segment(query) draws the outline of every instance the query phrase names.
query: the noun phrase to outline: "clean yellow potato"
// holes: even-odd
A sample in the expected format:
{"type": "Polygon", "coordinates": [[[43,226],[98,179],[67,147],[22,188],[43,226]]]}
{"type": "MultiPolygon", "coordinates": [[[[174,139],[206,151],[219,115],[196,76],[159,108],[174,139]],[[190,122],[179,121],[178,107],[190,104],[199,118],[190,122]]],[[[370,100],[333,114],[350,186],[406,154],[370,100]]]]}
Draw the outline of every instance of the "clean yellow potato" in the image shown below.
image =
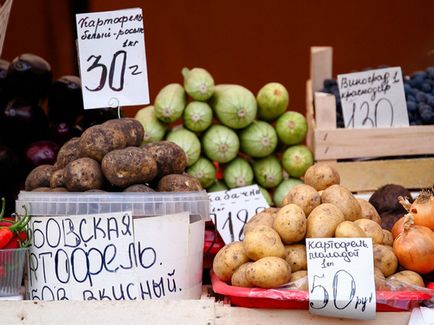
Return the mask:
{"type": "Polygon", "coordinates": [[[323,238],[332,237],[335,235],[335,231],[337,227],[341,222],[345,221],[345,217],[339,208],[332,204],[328,203],[322,203],[311,212],[307,219],[307,225],[306,238],[323,238]]]}
{"type": "Polygon", "coordinates": [[[383,238],[382,243],[384,245],[392,246],[393,244],[393,237],[392,232],[386,229],[382,229],[383,234],[383,238]]]}
{"type": "Polygon", "coordinates": [[[366,235],[368,237],[372,238],[373,244],[382,244],[383,240],[383,230],[379,224],[369,219],[359,219],[353,222],[362,229],[366,235]]]}
{"type": "Polygon", "coordinates": [[[249,282],[251,282],[254,286],[264,288],[275,288],[280,286],[288,282],[291,276],[291,268],[285,260],[281,258],[272,256],[268,256],[260,259],[253,263],[248,267],[246,272],[246,276],[249,282]]]}
{"type": "Polygon", "coordinates": [[[214,272],[220,280],[226,282],[230,281],[233,274],[238,267],[245,263],[249,261],[249,259],[245,253],[242,242],[234,242],[223,246],[216,255],[213,261],[213,268],[214,272]]]}
{"type": "Polygon", "coordinates": [[[244,227],[244,234],[245,234],[253,229],[259,225],[265,225],[271,227],[273,226],[274,219],[278,210],[279,209],[273,208],[268,208],[256,214],[248,221],[244,227]]]}
{"type": "Polygon", "coordinates": [[[245,238],[242,242],[245,254],[252,260],[256,261],[264,257],[271,256],[285,258],[285,248],[281,240],[279,234],[272,228],[264,225],[260,225],[245,234],[245,238]]]}
{"type": "Polygon", "coordinates": [[[425,285],[422,277],[417,273],[413,271],[408,270],[404,270],[399,272],[398,272],[389,276],[386,280],[388,281],[392,280],[396,282],[399,286],[402,282],[403,286],[406,284],[413,286],[425,287],[425,285]]]}
{"type": "Polygon", "coordinates": [[[348,189],[340,185],[335,184],[327,188],[322,192],[321,197],[321,203],[329,203],[333,204],[339,208],[342,212],[345,218],[345,220],[352,221],[362,218],[360,205],[358,201],[348,189]]]}
{"type": "Polygon", "coordinates": [[[247,278],[246,274],[247,268],[254,262],[247,262],[238,267],[233,274],[231,278],[231,284],[232,286],[245,287],[253,287],[253,285],[247,278]]]}
{"type": "Polygon", "coordinates": [[[374,262],[374,266],[380,269],[384,276],[387,277],[395,273],[398,267],[398,260],[390,246],[383,245],[379,244],[374,244],[373,248],[374,262]]]}
{"type": "Polygon", "coordinates": [[[298,206],[294,204],[289,204],[282,207],[277,213],[273,223],[273,228],[277,231],[283,242],[283,243],[288,244],[295,243],[302,240],[306,233],[306,225],[307,223],[306,216],[302,209],[298,206]]]}
{"type": "Polygon", "coordinates": [[[313,209],[318,206],[321,202],[321,198],[318,192],[312,187],[308,185],[304,184],[300,184],[295,186],[291,189],[283,200],[283,205],[291,204],[292,203],[298,205],[302,209],[307,217],[313,209]]]}
{"type": "Polygon", "coordinates": [[[325,164],[321,163],[316,163],[308,168],[304,176],[304,183],[313,187],[318,191],[323,190],[332,185],[336,184],[340,184],[340,176],[336,169],[330,165],[325,164]]]}
{"type": "Polygon", "coordinates": [[[335,233],[335,237],[340,238],[360,238],[367,237],[363,230],[357,225],[354,222],[350,221],[342,221],[337,227],[335,233]]]}
{"type": "Polygon", "coordinates": [[[358,203],[359,202],[361,209],[361,218],[368,219],[369,219],[381,225],[381,218],[378,213],[374,206],[367,200],[359,198],[357,198],[358,203]]]}
{"type": "Polygon", "coordinates": [[[289,288],[295,290],[299,290],[308,291],[308,282],[307,271],[305,270],[298,270],[300,271],[293,272],[291,275],[289,288]]]}
{"type": "Polygon", "coordinates": [[[303,244],[293,244],[291,245],[287,245],[285,246],[286,252],[286,258],[285,258],[288,264],[290,265],[292,272],[295,272],[301,270],[307,270],[307,263],[306,246],[303,244]]]}

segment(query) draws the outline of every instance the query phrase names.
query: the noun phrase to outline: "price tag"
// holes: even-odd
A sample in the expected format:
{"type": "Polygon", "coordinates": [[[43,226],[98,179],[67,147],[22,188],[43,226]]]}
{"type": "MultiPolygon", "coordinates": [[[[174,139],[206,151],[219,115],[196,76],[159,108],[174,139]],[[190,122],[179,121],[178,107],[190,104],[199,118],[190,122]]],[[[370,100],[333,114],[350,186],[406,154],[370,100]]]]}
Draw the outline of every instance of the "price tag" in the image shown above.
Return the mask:
{"type": "Polygon", "coordinates": [[[14,0],[6,0],[2,7],[0,9],[0,56],[2,53],[2,51],[6,33],[9,18],[13,1],[14,0]]]}
{"type": "Polygon", "coordinates": [[[227,244],[236,241],[241,241],[244,237],[244,225],[256,214],[269,206],[257,185],[253,185],[251,186],[241,187],[225,191],[213,192],[209,193],[210,205],[210,216],[215,226],[226,245],[227,244]]]}
{"type": "Polygon", "coordinates": [[[85,109],[149,104],[149,96],[145,50],[143,19],[142,10],[138,8],[114,11],[80,14],[76,15],[79,60],[84,104],[85,109]]]}
{"type": "Polygon", "coordinates": [[[375,319],[376,305],[376,295],[374,277],[372,238],[306,238],[308,270],[309,300],[309,309],[311,313],[331,317],[358,319],[375,319]]]}
{"type": "Polygon", "coordinates": [[[338,75],[338,85],[341,99],[344,122],[347,128],[381,128],[409,126],[409,122],[404,91],[401,68],[399,67],[379,69],[355,73],[338,75]]]}

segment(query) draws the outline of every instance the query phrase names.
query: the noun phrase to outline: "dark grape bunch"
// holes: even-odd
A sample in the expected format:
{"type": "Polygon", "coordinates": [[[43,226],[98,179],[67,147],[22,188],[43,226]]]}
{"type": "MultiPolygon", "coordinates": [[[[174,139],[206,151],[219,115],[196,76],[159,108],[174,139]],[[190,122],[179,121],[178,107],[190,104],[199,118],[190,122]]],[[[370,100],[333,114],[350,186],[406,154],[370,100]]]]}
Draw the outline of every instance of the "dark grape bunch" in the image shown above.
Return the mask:
{"type": "MultiPolygon", "coordinates": [[[[415,72],[408,77],[404,77],[404,89],[410,125],[430,125],[434,124],[434,67],[430,67],[423,71],[419,71],[415,72]]],[[[344,124],[340,96],[336,79],[325,79],[321,91],[325,93],[333,94],[336,98],[337,111],[336,114],[336,123],[338,128],[343,128],[344,124]]],[[[378,68],[383,68],[386,66],[382,66],[378,68]]]]}

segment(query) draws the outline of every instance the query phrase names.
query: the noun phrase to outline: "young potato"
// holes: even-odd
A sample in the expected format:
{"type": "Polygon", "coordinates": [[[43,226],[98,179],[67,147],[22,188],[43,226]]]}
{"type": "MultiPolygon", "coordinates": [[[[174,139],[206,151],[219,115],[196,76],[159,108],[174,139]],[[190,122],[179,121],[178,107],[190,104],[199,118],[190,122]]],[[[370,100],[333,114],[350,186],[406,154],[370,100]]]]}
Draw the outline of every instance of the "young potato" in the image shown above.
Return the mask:
{"type": "Polygon", "coordinates": [[[361,209],[361,218],[368,219],[369,219],[381,225],[381,218],[374,206],[366,200],[365,199],[357,198],[358,203],[359,202],[361,209]]]}
{"type": "Polygon", "coordinates": [[[116,129],[122,132],[126,139],[126,147],[133,146],[138,147],[142,144],[144,136],[144,130],[143,126],[137,119],[133,118],[123,117],[125,118],[113,119],[109,120],[103,123],[102,125],[107,127],[116,129]]]}
{"type": "Polygon", "coordinates": [[[290,284],[289,289],[295,290],[299,290],[308,291],[308,275],[306,270],[298,270],[300,271],[292,272],[290,280],[289,279],[290,284]]]}
{"type": "Polygon", "coordinates": [[[283,259],[279,257],[272,256],[268,256],[260,259],[253,263],[247,268],[246,273],[247,280],[255,286],[263,288],[275,288],[280,286],[288,282],[291,276],[291,269],[287,262],[283,259]]]}
{"type": "Polygon", "coordinates": [[[351,221],[342,221],[337,227],[335,231],[335,237],[340,238],[360,238],[367,237],[367,236],[361,228],[353,222],[351,221]]]}
{"type": "Polygon", "coordinates": [[[318,206],[321,202],[321,198],[318,192],[312,187],[308,185],[304,184],[300,184],[295,186],[291,189],[283,200],[283,205],[286,205],[292,203],[297,205],[302,208],[307,217],[313,209],[318,206]]]}
{"type": "Polygon", "coordinates": [[[376,290],[385,290],[385,282],[386,280],[384,275],[380,269],[376,267],[374,267],[374,277],[376,290]]]}
{"type": "Polygon", "coordinates": [[[359,219],[354,221],[354,224],[360,227],[366,235],[367,237],[371,237],[372,238],[373,244],[381,244],[383,241],[383,232],[381,226],[377,223],[369,219],[359,219]]]}
{"type": "Polygon", "coordinates": [[[292,273],[293,272],[294,272],[302,270],[307,270],[307,263],[306,246],[303,244],[294,244],[290,245],[286,245],[285,247],[286,253],[286,259],[285,257],[286,262],[290,265],[292,273]]]}
{"type": "Polygon", "coordinates": [[[284,244],[288,244],[295,243],[302,240],[306,233],[306,225],[307,223],[306,216],[302,209],[298,206],[294,204],[289,204],[282,207],[277,213],[273,223],[273,229],[275,229],[281,238],[284,244]]]}
{"type": "Polygon", "coordinates": [[[100,164],[95,160],[87,157],[83,157],[78,159],[71,162],[64,168],[63,179],[66,187],[69,191],[74,192],[78,192],[85,191],[93,189],[101,189],[103,185],[104,179],[101,169],[100,164]]]}
{"type": "Polygon", "coordinates": [[[393,237],[392,233],[388,230],[384,229],[382,229],[383,234],[383,238],[382,243],[383,245],[392,246],[393,244],[393,237]]]}
{"type": "Polygon", "coordinates": [[[117,129],[107,127],[101,124],[97,125],[94,125],[85,130],[82,134],[80,138],[79,147],[81,157],[88,157],[93,159],[99,162],[101,162],[104,156],[109,152],[116,149],[121,149],[126,147],[127,143],[125,136],[122,132],[117,129]]]}
{"type": "Polygon", "coordinates": [[[107,153],[102,160],[101,165],[102,171],[107,180],[113,185],[122,188],[128,187],[130,185],[152,181],[157,174],[157,163],[153,157],[140,148],[136,147],[126,147],[128,148],[114,150],[107,153]]]}
{"type": "Polygon", "coordinates": [[[378,244],[374,244],[373,248],[374,262],[374,266],[380,269],[384,276],[387,277],[395,273],[398,267],[398,260],[390,246],[387,246],[378,244]]]}
{"type": "Polygon", "coordinates": [[[69,140],[70,141],[65,142],[59,150],[58,154],[57,155],[56,162],[54,165],[55,169],[62,169],[70,162],[79,158],[80,158],[80,151],[79,147],[80,139],[79,137],[74,137],[69,140]]]}
{"type": "Polygon", "coordinates": [[[245,234],[250,231],[256,227],[260,225],[264,225],[266,226],[273,227],[274,217],[275,219],[276,213],[278,211],[266,209],[256,214],[248,221],[244,227],[244,234],[245,234]]]}
{"type": "Polygon", "coordinates": [[[332,185],[340,184],[340,175],[331,165],[316,163],[308,168],[304,176],[304,183],[313,187],[318,191],[323,190],[332,185]]]}
{"type": "Polygon", "coordinates": [[[346,188],[342,186],[338,185],[331,185],[322,192],[321,197],[321,203],[329,203],[333,204],[339,208],[342,212],[344,214],[345,220],[352,221],[362,218],[360,204],[350,191],[346,188]]]}
{"type": "Polygon", "coordinates": [[[50,187],[53,188],[60,187],[64,187],[65,185],[63,178],[63,167],[62,169],[58,169],[54,171],[53,172],[50,179],[50,187]]]}
{"type": "Polygon", "coordinates": [[[236,269],[245,263],[249,262],[249,259],[245,253],[242,242],[234,242],[224,246],[224,247],[220,249],[214,258],[213,263],[213,270],[217,277],[222,281],[226,282],[230,281],[232,276],[236,269]]]}
{"type": "Polygon", "coordinates": [[[278,233],[272,228],[264,225],[259,225],[250,231],[246,233],[243,241],[243,245],[245,253],[251,260],[256,261],[264,257],[269,256],[274,256],[278,257],[285,258],[285,248],[278,233]]]}
{"type": "Polygon", "coordinates": [[[180,192],[197,191],[201,191],[202,187],[198,179],[187,174],[172,174],[170,175],[166,175],[162,177],[158,183],[157,187],[157,191],[162,192],[180,192]]]}
{"type": "Polygon", "coordinates": [[[54,167],[51,165],[46,164],[35,167],[27,176],[25,182],[25,190],[27,191],[31,191],[37,188],[44,187],[50,187],[50,182],[52,173],[54,172],[54,167]]]}
{"type": "Polygon", "coordinates": [[[417,273],[413,271],[408,270],[404,270],[399,272],[398,272],[387,277],[387,281],[394,281],[399,282],[396,284],[404,283],[402,284],[407,284],[413,286],[425,287],[425,285],[422,277],[417,273]]]}
{"type": "Polygon", "coordinates": [[[321,238],[334,237],[337,226],[342,222],[345,221],[345,217],[339,208],[332,204],[328,203],[322,203],[311,212],[307,219],[307,225],[306,238],[321,238]]]}
{"type": "Polygon", "coordinates": [[[231,284],[232,286],[245,287],[253,287],[253,284],[247,279],[246,272],[248,268],[254,262],[247,262],[238,267],[233,274],[231,278],[231,284]]]}

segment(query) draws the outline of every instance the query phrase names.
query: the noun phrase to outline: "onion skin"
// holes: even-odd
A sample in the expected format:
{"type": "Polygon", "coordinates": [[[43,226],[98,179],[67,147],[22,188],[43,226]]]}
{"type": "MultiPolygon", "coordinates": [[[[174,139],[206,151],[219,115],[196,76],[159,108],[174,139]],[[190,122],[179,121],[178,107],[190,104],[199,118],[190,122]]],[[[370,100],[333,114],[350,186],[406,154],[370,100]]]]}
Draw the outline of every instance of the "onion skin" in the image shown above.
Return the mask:
{"type": "Polygon", "coordinates": [[[411,205],[408,211],[414,216],[414,224],[427,227],[434,231],[434,197],[431,191],[422,191],[416,199],[411,205]]]}
{"type": "Polygon", "coordinates": [[[424,274],[434,271],[434,233],[428,227],[416,225],[413,224],[413,216],[410,214],[406,214],[404,222],[404,229],[396,238],[393,244],[393,250],[398,259],[400,265],[409,270],[424,274]]]}
{"type": "Polygon", "coordinates": [[[394,239],[397,239],[396,238],[404,229],[403,222],[404,224],[405,217],[402,217],[396,221],[391,230],[392,234],[394,239]]]}

